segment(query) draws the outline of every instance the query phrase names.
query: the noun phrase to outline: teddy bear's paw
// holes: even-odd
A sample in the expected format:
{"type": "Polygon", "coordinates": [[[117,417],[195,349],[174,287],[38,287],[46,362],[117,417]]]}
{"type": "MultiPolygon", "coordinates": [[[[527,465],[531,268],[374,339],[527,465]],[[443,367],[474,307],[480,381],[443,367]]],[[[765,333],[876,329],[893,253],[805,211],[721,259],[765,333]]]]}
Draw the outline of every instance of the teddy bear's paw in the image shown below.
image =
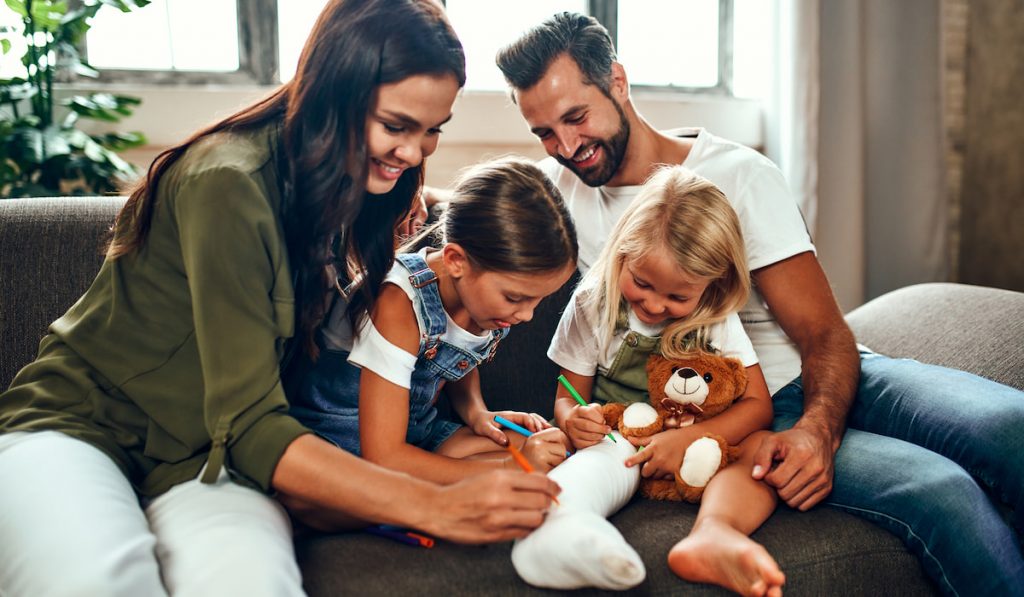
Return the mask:
{"type": "Polygon", "coordinates": [[[679,473],[680,480],[687,485],[698,488],[704,488],[721,466],[723,461],[723,454],[722,447],[716,439],[709,437],[702,437],[692,443],[686,450],[679,473]]]}
{"type": "Polygon", "coordinates": [[[663,426],[662,418],[655,408],[645,402],[638,402],[630,405],[625,409],[622,415],[620,427],[622,434],[627,436],[644,437],[660,432],[663,426]]]}

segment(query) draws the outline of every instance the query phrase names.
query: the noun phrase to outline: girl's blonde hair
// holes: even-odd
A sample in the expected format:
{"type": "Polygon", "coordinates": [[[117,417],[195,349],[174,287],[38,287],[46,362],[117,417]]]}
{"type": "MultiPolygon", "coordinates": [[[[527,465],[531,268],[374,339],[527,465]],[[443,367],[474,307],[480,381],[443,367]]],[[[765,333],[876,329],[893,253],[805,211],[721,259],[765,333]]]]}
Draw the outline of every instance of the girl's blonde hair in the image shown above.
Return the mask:
{"type": "Polygon", "coordinates": [[[598,315],[599,326],[609,341],[619,327],[620,314],[629,308],[621,292],[619,280],[626,262],[641,260],[655,252],[664,252],[688,275],[710,280],[695,309],[688,317],[671,322],[662,333],[660,352],[669,359],[683,358],[708,347],[708,326],[721,321],[744,304],[749,294],[750,284],[742,235],[737,215],[724,195],[713,183],[680,166],[671,166],[658,169],[645,183],[639,194],[619,220],[601,254],[581,284],[587,289],[585,307],[598,315]]]}

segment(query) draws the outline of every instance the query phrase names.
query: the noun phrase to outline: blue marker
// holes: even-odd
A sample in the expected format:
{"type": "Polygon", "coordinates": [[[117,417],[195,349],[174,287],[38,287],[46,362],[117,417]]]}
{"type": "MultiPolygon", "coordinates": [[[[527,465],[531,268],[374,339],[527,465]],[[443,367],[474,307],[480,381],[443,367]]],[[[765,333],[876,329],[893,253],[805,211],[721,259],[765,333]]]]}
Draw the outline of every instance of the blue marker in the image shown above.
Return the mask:
{"type": "MultiPolygon", "coordinates": [[[[497,414],[494,419],[496,423],[501,425],[526,437],[530,437],[534,433],[527,429],[497,414]]],[[[569,457],[571,453],[567,451],[565,456],[569,457]]]]}

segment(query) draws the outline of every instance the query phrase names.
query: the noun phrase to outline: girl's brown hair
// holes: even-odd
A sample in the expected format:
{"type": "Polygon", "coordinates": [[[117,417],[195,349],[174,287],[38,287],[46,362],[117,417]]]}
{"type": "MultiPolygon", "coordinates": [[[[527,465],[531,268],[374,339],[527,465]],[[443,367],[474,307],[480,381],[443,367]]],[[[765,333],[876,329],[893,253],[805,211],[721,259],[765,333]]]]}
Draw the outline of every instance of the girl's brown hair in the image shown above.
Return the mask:
{"type": "Polygon", "coordinates": [[[422,245],[424,237],[434,237],[442,243],[455,242],[464,249],[472,265],[485,271],[541,273],[560,269],[577,261],[578,249],[575,228],[558,188],[534,165],[525,159],[506,157],[472,166],[463,172],[456,184],[451,202],[437,223],[406,244],[403,251],[422,245]]]}

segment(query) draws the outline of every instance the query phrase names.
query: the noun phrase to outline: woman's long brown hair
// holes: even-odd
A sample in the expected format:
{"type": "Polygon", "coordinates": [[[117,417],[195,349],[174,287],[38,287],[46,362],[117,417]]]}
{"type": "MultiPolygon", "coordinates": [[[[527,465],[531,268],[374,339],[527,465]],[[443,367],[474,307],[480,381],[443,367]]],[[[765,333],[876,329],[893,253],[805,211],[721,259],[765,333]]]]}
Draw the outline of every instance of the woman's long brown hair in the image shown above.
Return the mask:
{"type": "Polygon", "coordinates": [[[315,332],[325,313],[324,291],[335,284],[328,272],[337,272],[343,285],[350,282],[350,263],[363,273],[363,282],[350,302],[349,315],[353,322],[373,307],[382,281],[394,258],[394,226],[407,214],[413,197],[422,186],[422,167],[408,168],[389,193],[365,202],[367,167],[365,124],[376,87],[421,74],[452,74],[461,86],[465,83],[465,59],[462,47],[439,5],[431,0],[331,0],[320,15],[304,47],[294,78],[260,101],[192,135],[187,141],[159,153],[117,217],[107,252],[108,259],[116,259],[143,247],[151,227],[160,179],[200,139],[216,133],[247,130],[276,125],[281,131],[273,151],[283,202],[282,217],[295,288],[297,320],[295,342],[311,355],[316,356],[315,332]]]}

